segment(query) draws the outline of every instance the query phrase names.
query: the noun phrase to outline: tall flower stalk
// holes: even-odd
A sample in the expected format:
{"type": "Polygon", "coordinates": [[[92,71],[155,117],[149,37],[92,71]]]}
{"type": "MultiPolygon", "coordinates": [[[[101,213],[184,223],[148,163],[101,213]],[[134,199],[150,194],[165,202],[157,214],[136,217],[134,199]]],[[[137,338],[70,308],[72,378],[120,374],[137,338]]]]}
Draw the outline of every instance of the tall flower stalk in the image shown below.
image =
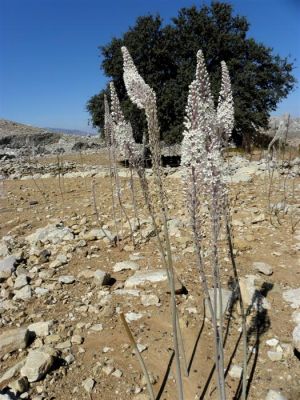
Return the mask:
{"type": "Polygon", "coordinates": [[[181,161],[184,171],[184,181],[188,210],[189,210],[199,273],[203,290],[211,315],[214,333],[215,358],[218,390],[221,399],[226,399],[225,386],[222,329],[222,296],[218,258],[218,245],[220,226],[220,198],[222,191],[221,172],[220,141],[217,129],[216,113],[211,93],[209,79],[202,51],[197,52],[197,63],[195,80],[190,85],[186,109],[185,128],[182,144],[182,157],[181,161]],[[203,252],[203,240],[204,232],[203,222],[200,212],[200,206],[207,204],[210,212],[211,238],[211,254],[214,285],[213,303],[210,296],[204,265],[203,252]],[[218,325],[218,313],[220,318],[220,325],[218,325]]]}
{"type": "MultiPolygon", "coordinates": [[[[217,112],[218,130],[221,137],[221,141],[224,147],[226,146],[231,135],[234,124],[234,106],[229,72],[226,64],[223,60],[221,63],[222,73],[221,87],[218,102],[217,112]]],[[[242,387],[242,400],[246,400],[247,392],[247,367],[248,351],[246,317],[244,306],[239,283],[233,249],[231,229],[230,218],[230,207],[227,193],[224,190],[224,205],[223,207],[227,239],[230,257],[232,262],[234,276],[236,289],[239,300],[242,320],[243,351],[243,364],[242,387]]]]}
{"type": "Polygon", "coordinates": [[[149,141],[150,150],[152,155],[152,162],[154,175],[158,193],[163,222],[164,232],[165,247],[161,252],[164,263],[167,267],[171,296],[171,304],[172,324],[174,345],[176,365],[176,380],[179,400],[183,400],[183,388],[181,372],[178,335],[178,328],[177,317],[175,292],[174,273],[173,263],[167,223],[167,207],[164,189],[162,181],[161,170],[160,137],[160,132],[157,115],[156,95],[152,88],[148,85],[140,75],[126,47],[122,47],[124,73],[123,76],[127,92],[132,102],[139,108],[144,110],[146,115],[149,141]],[[165,252],[167,256],[165,259],[165,252]]]}
{"type": "Polygon", "coordinates": [[[110,182],[112,201],[112,211],[116,234],[117,245],[119,245],[119,227],[117,221],[116,211],[115,198],[115,194],[113,178],[115,174],[114,162],[113,161],[114,157],[113,156],[114,152],[113,148],[115,145],[114,140],[113,127],[113,123],[112,118],[110,112],[108,101],[106,95],[104,95],[104,106],[105,110],[104,117],[104,134],[106,146],[108,150],[109,162],[109,168],[110,182]]]}

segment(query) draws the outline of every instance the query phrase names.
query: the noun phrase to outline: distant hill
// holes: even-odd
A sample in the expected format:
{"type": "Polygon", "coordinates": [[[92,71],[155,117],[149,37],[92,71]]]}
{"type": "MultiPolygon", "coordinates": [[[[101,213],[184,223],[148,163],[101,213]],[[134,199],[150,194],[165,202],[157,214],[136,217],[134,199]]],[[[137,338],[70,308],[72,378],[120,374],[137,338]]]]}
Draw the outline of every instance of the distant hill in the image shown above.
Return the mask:
{"type": "Polygon", "coordinates": [[[98,132],[90,132],[79,130],[72,129],[56,128],[52,128],[46,127],[48,128],[44,128],[49,132],[58,133],[70,135],[83,136],[98,136],[98,132]]]}

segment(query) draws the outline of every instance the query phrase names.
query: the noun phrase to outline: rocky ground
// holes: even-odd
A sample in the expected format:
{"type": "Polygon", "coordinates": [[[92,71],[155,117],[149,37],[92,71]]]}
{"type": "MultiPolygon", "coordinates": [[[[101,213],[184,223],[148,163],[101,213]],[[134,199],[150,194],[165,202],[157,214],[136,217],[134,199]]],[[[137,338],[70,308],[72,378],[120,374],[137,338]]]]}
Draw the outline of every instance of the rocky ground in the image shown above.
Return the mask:
{"type": "MultiPolygon", "coordinates": [[[[124,204],[134,230],[134,247],[130,237],[128,225],[123,221],[123,240],[115,247],[115,225],[113,220],[108,160],[105,149],[88,153],[20,159],[1,160],[0,208],[0,399],[26,398],[36,400],[65,399],[148,400],[146,385],[135,354],[120,319],[120,311],[124,313],[149,370],[157,400],[176,400],[175,370],[171,334],[170,305],[166,273],[162,268],[152,226],[136,179],[136,195],[140,220],[140,230],[134,217],[129,188],[129,170],[120,166],[120,175],[124,204]],[[95,212],[92,186],[97,204],[95,212]]],[[[230,192],[235,255],[244,303],[247,309],[249,363],[248,368],[249,400],[300,399],[300,264],[299,260],[300,240],[300,197],[299,158],[281,162],[270,169],[259,153],[250,161],[241,155],[228,158],[227,179],[230,192]]],[[[212,376],[214,366],[211,321],[205,309],[195,262],[194,251],[178,168],[164,168],[168,200],[170,234],[176,272],[176,296],[184,344],[189,367],[189,377],[184,377],[185,400],[217,399],[215,380],[212,376]]],[[[242,359],[241,322],[232,281],[233,274],[224,236],[222,259],[222,277],[226,322],[225,364],[227,368],[226,381],[228,399],[234,399],[240,382],[242,359]]],[[[146,173],[152,182],[151,169],[146,173]]]]}

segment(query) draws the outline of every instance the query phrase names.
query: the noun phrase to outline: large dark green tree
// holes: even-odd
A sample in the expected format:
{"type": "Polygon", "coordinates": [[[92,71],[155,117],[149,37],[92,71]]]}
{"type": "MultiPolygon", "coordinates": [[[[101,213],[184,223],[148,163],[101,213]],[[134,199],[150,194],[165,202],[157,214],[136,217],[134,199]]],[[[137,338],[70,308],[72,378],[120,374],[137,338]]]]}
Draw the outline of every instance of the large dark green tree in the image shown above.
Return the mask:
{"type": "MultiPolygon", "coordinates": [[[[170,143],[180,141],[183,128],[184,113],[189,85],[193,79],[196,62],[196,51],[202,49],[205,57],[216,102],[220,86],[220,61],[226,61],[231,75],[235,108],[235,123],[234,137],[239,142],[243,138],[245,144],[256,139],[259,128],[267,128],[270,111],[274,110],[281,99],[285,98],[295,85],[295,79],[292,74],[293,64],[288,59],[273,54],[272,49],[248,37],[249,24],[244,16],[235,16],[231,5],[220,2],[214,2],[209,6],[204,6],[199,9],[195,7],[181,9],[170,24],[164,25],[160,16],[149,16],[139,17],[136,22],[121,38],[113,38],[109,44],[99,47],[103,58],[102,68],[107,76],[115,83],[125,115],[132,123],[136,139],[140,141],[146,125],[144,115],[128,99],[122,78],[122,65],[121,46],[125,45],[129,50],[139,71],[147,83],[153,87],[157,94],[159,123],[161,127],[162,139],[170,143]]],[[[87,108],[90,113],[93,124],[101,130],[103,126],[104,109],[103,104],[103,94],[109,92],[106,88],[88,101],[87,108]]]]}

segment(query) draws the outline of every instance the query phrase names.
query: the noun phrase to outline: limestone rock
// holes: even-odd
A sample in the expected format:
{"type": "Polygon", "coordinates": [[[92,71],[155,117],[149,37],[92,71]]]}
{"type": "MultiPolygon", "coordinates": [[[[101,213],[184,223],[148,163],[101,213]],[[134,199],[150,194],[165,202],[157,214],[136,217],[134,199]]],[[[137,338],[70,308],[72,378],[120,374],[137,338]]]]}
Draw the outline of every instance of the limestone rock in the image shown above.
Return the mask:
{"type": "Polygon", "coordinates": [[[22,289],[16,290],[14,291],[15,295],[13,299],[16,300],[26,300],[31,298],[32,297],[32,293],[30,285],[27,285],[21,288],[22,289]]]}
{"type": "Polygon", "coordinates": [[[273,271],[271,266],[269,264],[262,262],[254,262],[253,265],[254,269],[255,269],[259,272],[267,276],[272,275],[273,271]]]}
{"type": "Polygon", "coordinates": [[[121,261],[123,262],[118,262],[113,266],[113,270],[114,272],[118,272],[126,270],[132,270],[136,271],[140,268],[138,264],[132,261],[121,261]]]}
{"type": "Polygon", "coordinates": [[[299,353],[300,351],[300,324],[299,324],[294,328],[293,332],[292,337],[293,335],[293,344],[295,348],[299,353]]]}
{"type": "MultiPolygon", "coordinates": [[[[156,270],[138,271],[132,276],[128,278],[125,282],[125,288],[129,289],[139,287],[143,288],[151,284],[158,284],[166,286],[166,290],[169,291],[168,278],[166,270],[162,269],[160,270],[156,270]]],[[[175,277],[175,289],[177,294],[183,290],[183,286],[181,282],[175,277]]]]}
{"type": "Polygon", "coordinates": [[[43,378],[51,368],[54,362],[54,357],[46,352],[38,350],[34,350],[29,353],[26,359],[25,364],[21,370],[21,375],[26,376],[29,382],[35,382],[43,378]]]}
{"type": "Polygon", "coordinates": [[[86,392],[89,393],[92,391],[95,385],[95,380],[92,378],[90,377],[86,379],[82,382],[82,385],[86,392]]]}
{"type": "Polygon", "coordinates": [[[34,233],[26,237],[26,240],[32,245],[34,245],[41,241],[44,244],[48,242],[52,244],[58,244],[64,241],[69,241],[74,239],[74,236],[72,232],[68,227],[64,227],[63,224],[49,224],[48,226],[41,228],[37,229],[34,233]]]}
{"type": "Polygon", "coordinates": [[[17,350],[26,348],[28,343],[29,337],[29,331],[25,328],[17,328],[15,329],[9,330],[5,332],[0,335],[0,355],[3,354],[12,352],[17,350]]]}
{"type": "Polygon", "coordinates": [[[13,256],[9,256],[1,260],[0,261],[0,281],[4,279],[5,279],[9,278],[14,271],[15,269],[16,258],[13,256]]]}
{"type": "Polygon", "coordinates": [[[59,282],[63,284],[71,284],[75,282],[75,277],[71,275],[63,275],[65,276],[60,276],[58,279],[59,282]]]}
{"type": "Polygon", "coordinates": [[[25,360],[23,360],[19,362],[12,367],[7,370],[0,376],[0,386],[2,382],[4,382],[10,380],[17,375],[23,366],[24,366],[25,360]]]}
{"type": "Polygon", "coordinates": [[[160,300],[159,300],[158,296],[157,296],[153,294],[145,294],[141,295],[141,303],[146,307],[155,305],[156,306],[158,305],[160,300]]]}
{"type": "Polygon", "coordinates": [[[300,288],[295,288],[297,289],[290,289],[283,292],[283,299],[288,302],[291,303],[291,307],[294,308],[299,308],[300,306],[300,288]]]}
{"type": "Polygon", "coordinates": [[[269,390],[265,399],[266,400],[287,400],[287,398],[278,391],[272,390],[273,389],[269,390]]]}
{"type": "Polygon", "coordinates": [[[243,371],[243,368],[237,365],[233,365],[230,369],[229,371],[229,375],[233,378],[236,379],[240,379],[242,375],[243,371]]]}
{"type": "Polygon", "coordinates": [[[20,289],[25,286],[26,286],[28,282],[28,277],[24,274],[22,274],[18,276],[15,281],[14,285],[14,289],[20,289]]]}
{"type": "Polygon", "coordinates": [[[33,323],[28,326],[28,330],[31,332],[32,332],[38,337],[45,337],[49,335],[50,331],[50,329],[53,325],[53,320],[48,320],[50,321],[44,321],[33,323]]]}
{"type": "Polygon", "coordinates": [[[143,317],[143,314],[139,313],[131,312],[129,312],[125,314],[126,321],[129,323],[133,321],[139,320],[139,319],[143,317]]]}
{"type": "Polygon", "coordinates": [[[107,273],[107,272],[97,269],[94,273],[94,279],[96,284],[102,286],[107,285],[109,284],[111,279],[110,274],[107,273]]]}

